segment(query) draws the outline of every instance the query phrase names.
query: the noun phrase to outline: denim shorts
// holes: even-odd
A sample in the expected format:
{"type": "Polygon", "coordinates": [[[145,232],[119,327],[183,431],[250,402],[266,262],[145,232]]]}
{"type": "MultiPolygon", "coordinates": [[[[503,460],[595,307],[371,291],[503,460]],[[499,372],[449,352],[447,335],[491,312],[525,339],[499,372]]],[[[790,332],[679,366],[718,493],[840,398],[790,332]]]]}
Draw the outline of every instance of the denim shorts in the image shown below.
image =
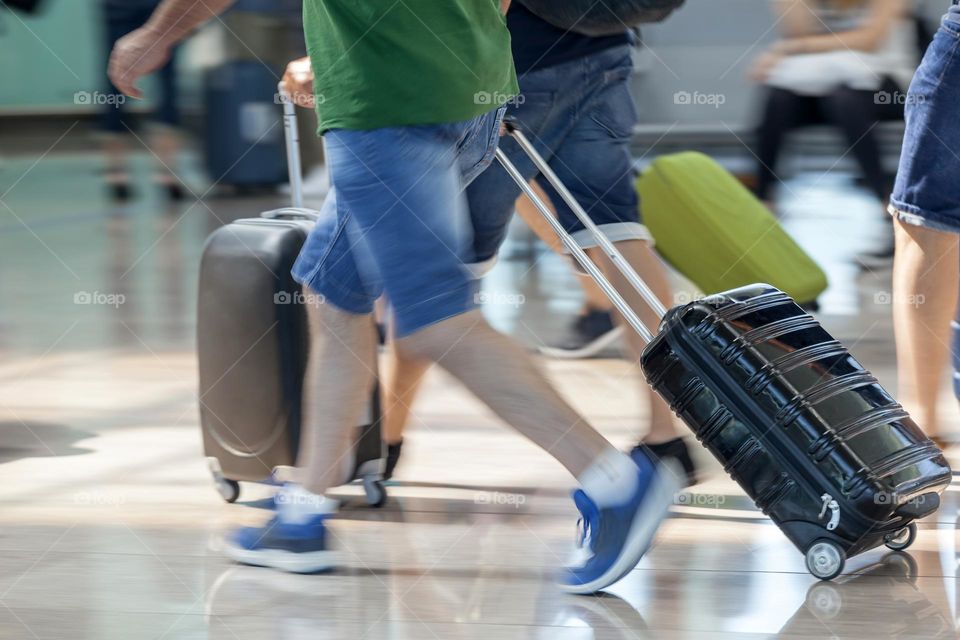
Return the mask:
{"type": "Polygon", "coordinates": [[[332,183],[319,220],[307,240],[293,268],[294,279],[324,296],[328,302],[346,311],[359,314],[371,313],[376,299],[386,292],[393,309],[398,338],[476,307],[476,282],[465,264],[474,262],[473,236],[463,189],[491,163],[495,152],[504,109],[500,108],[465,122],[386,128],[365,131],[333,129],[324,136],[332,183]]]}
{"type": "MultiPolygon", "coordinates": [[[[629,145],[638,116],[629,88],[629,81],[633,68],[630,45],[621,45],[565,63],[533,71],[519,77],[520,96],[511,103],[507,111],[592,219],[614,242],[632,239],[652,240],[641,222],[634,180],[635,174],[629,145]]],[[[494,163],[466,191],[475,234],[475,252],[479,261],[493,258],[504,239],[515,201],[521,192],[499,163],[494,163]]],[[[537,182],[549,196],[562,224],[584,248],[596,245],[593,238],[555,191],[542,177],[537,182]]],[[[500,147],[528,180],[539,173],[513,139],[504,136],[500,147]]]]}
{"type": "Polygon", "coordinates": [[[960,7],[954,5],[946,15],[913,80],[907,95],[906,112],[906,130],[899,170],[889,211],[903,222],[945,232],[960,233],[960,120],[957,115],[960,102],[960,7]]]}

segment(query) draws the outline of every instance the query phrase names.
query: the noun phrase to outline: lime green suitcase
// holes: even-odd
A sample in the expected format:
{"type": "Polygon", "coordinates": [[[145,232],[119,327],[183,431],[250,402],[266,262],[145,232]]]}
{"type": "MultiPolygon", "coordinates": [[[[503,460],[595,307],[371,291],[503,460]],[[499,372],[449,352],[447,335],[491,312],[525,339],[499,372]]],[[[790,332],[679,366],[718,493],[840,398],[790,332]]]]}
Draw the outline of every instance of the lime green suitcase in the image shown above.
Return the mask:
{"type": "Polygon", "coordinates": [[[644,222],[653,236],[659,253],[707,295],[760,282],[771,284],[802,303],[813,302],[827,287],[826,275],[807,253],[790,237],[764,205],[737,180],[708,156],[693,151],[658,157],[637,181],[644,222]]]}

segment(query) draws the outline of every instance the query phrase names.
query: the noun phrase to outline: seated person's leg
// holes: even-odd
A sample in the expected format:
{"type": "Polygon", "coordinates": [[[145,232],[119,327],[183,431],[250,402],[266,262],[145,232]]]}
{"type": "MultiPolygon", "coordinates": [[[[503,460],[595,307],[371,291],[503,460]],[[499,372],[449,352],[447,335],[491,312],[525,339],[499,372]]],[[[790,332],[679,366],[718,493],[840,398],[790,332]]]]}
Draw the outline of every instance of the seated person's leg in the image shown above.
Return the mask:
{"type": "Polygon", "coordinates": [[[881,115],[876,91],[854,89],[844,86],[823,99],[826,106],[826,114],[832,123],[836,124],[842,131],[846,142],[860,167],[867,185],[878,200],[886,205],[893,185],[882,167],[880,149],[875,130],[881,115]]]}
{"type": "Polygon", "coordinates": [[[771,210],[774,196],[773,190],[781,180],[776,173],[778,161],[786,134],[802,122],[812,120],[816,107],[816,99],[802,96],[785,89],[770,87],[765,90],[764,105],[760,123],[757,130],[757,139],[755,145],[755,153],[757,160],[757,182],[755,193],[771,210]]]}

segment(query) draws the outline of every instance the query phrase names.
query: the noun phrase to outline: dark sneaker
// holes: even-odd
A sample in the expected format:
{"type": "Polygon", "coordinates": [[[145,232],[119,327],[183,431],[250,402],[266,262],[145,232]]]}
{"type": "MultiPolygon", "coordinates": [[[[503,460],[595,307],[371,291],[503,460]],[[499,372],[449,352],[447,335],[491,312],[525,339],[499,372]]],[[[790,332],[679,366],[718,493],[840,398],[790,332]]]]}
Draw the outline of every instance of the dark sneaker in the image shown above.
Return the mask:
{"type": "Polygon", "coordinates": [[[608,311],[593,310],[579,317],[572,325],[569,336],[556,346],[544,346],[539,349],[540,353],[548,357],[560,359],[580,359],[594,357],[601,352],[615,345],[622,335],[622,328],[615,325],[612,314],[608,311]]]}
{"type": "Polygon", "coordinates": [[[383,480],[389,480],[391,479],[401,454],[402,444],[402,440],[395,444],[387,444],[387,454],[385,464],[385,469],[383,475],[383,480]]]}
{"type": "Polygon", "coordinates": [[[684,438],[678,438],[662,443],[652,445],[641,443],[630,452],[631,457],[635,459],[645,451],[653,455],[659,460],[674,459],[682,469],[686,480],[686,486],[692,486],[698,482],[697,469],[684,438]]]}
{"type": "Polygon", "coordinates": [[[292,573],[315,573],[331,569],[340,563],[337,554],[328,547],[325,526],[328,515],[316,515],[301,523],[284,522],[278,513],[264,527],[243,527],[230,534],[225,541],[225,554],[234,561],[243,564],[273,568],[292,573]]]}
{"type": "Polygon", "coordinates": [[[567,567],[560,581],[560,587],[565,591],[576,594],[591,594],[610,586],[624,577],[635,567],[649,547],[661,522],[665,519],[676,492],[681,488],[678,479],[681,474],[672,461],[656,462],[649,456],[642,454],[632,458],[637,465],[638,483],[633,495],[628,497],[624,503],[617,506],[600,508],[580,489],[573,493],[574,502],[581,514],[577,557],[572,566],[567,567]]]}

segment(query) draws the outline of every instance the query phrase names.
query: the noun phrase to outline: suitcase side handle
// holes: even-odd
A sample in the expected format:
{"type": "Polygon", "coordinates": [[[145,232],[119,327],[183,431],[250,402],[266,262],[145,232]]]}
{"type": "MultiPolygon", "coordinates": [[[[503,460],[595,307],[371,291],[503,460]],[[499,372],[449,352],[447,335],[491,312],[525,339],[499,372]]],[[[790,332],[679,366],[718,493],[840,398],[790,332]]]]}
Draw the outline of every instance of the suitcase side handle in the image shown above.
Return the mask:
{"type": "Polygon", "coordinates": [[[278,86],[278,94],[283,107],[283,121],[290,187],[292,200],[291,204],[294,209],[303,209],[302,172],[299,141],[299,136],[297,124],[297,117],[293,100],[281,82],[278,86]]]}
{"type": "MultiPolygon", "coordinates": [[[[636,272],[616,247],[597,226],[586,212],[519,128],[514,119],[505,119],[504,126],[506,133],[514,138],[520,147],[532,161],[538,170],[560,195],[584,226],[589,231],[612,262],[655,313],[662,318],[668,310],[655,294],[636,272]]],[[[569,235],[561,226],[559,231],[561,238],[569,235]]],[[[542,214],[554,218],[548,211],[538,208],[542,214]]]]}
{"type": "MultiPolygon", "coordinates": [[[[630,325],[649,344],[655,337],[635,312],[576,241],[566,231],[563,226],[520,173],[501,148],[497,148],[495,156],[505,170],[535,206],[561,240],[567,249],[582,267],[594,280],[630,325]]],[[[515,127],[511,133],[512,123],[505,125],[506,131],[515,137],[517,133],[515,127]]]]}

